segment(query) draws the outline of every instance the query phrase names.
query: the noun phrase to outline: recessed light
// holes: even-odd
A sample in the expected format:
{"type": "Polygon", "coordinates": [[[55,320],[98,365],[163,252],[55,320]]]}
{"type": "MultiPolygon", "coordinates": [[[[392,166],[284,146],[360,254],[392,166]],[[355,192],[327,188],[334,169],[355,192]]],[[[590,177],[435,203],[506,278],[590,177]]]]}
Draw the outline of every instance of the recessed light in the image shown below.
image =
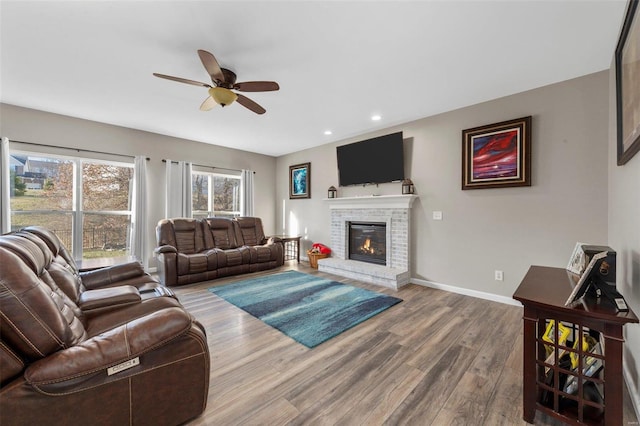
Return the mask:
{"type": "Polygon", "coordinates": [[[325,130],[324,133],[324,135],[331,135],[332,133],[332,131],[330,130],[325,130]]]}
{"type": "Polygon", "coordinates": [[[377,121],[381,120],[381,116],[379,115],[373,115],[371,118],[372,121],[377,121]]]}

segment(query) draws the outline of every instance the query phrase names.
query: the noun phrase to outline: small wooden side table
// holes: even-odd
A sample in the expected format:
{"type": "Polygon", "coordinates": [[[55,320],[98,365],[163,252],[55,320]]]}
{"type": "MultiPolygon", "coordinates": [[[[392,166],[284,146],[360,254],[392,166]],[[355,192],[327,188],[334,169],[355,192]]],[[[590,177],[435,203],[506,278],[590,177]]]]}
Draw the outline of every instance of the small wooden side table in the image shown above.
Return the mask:
{"type": "Polygon", "coordinates": [[[274,235],[282,240],[284,245],[284,261],[297,259],[297,263],[300,263],[300,244],[301,236],[285,235],[274,235]]]}
{"type": "Polygon", "coordinates": [[[584,302],[576,307],[563,306],[579,277],[561,268],[531,266],[512,298],[524,304],[523,325],[523,420],[533,424],[536,409],[569,424],[588,424],[613,426],[622,425],[623,378],[622,374],[623,326],[628,323],[637,323],[638,319],[632,311],[618,311],[612,304],[594,297],[585,298],[584,302]],[[598,335],[603,347],[602,354],[596,357],[601,360],[605,374],[589,375],[584,368],[573,369],[559,362],[560,355],[569,353],[579,360],[579,367],[588,362],[589,357],[596,358],[593,354],[583,349],[581,345],[570,344],[568,338],[566,343],[560,342],[558,328],[553,326],[553,342],[544,341],[545,327],[550,326],[551,320],[570,329],[570,340],[576,341],[588,332],[598,335]],[[586,391],[587,386],[603,389],[601,401],[594,400],[586,391]],[[572,376],[577,384],[577,391],[569,391],[563,384],[563,378],[572,376]]]}

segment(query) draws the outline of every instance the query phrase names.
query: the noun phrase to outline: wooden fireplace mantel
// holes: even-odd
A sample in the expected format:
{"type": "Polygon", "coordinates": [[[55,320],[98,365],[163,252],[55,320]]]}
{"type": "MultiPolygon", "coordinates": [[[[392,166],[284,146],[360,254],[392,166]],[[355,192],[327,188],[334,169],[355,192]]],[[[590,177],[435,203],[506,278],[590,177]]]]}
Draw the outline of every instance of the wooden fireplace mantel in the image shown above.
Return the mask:
{"type": "Polygon", "coordinates": [[[355,209],[378,208],[411,208],[412,204],[419,197],[413,193],[412,195],[389,195],[352,197],[332,198],[326,198],[323,200],[329,202],[329,209],[355,209]]]}

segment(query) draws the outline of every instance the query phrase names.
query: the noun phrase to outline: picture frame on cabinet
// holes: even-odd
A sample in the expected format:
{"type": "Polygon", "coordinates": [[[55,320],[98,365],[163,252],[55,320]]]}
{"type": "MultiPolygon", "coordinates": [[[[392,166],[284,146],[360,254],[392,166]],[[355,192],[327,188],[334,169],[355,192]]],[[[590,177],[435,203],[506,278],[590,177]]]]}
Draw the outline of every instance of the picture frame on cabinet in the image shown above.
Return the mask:
{"type": "Polygon", "coordinates": [[[567,266],[566,269],[571,272],[578,275],[582,275],[587,264],[586,259],[586,255],[581,247],[586,243],[577,242],[571,255],[571,257],[567,266]]]}

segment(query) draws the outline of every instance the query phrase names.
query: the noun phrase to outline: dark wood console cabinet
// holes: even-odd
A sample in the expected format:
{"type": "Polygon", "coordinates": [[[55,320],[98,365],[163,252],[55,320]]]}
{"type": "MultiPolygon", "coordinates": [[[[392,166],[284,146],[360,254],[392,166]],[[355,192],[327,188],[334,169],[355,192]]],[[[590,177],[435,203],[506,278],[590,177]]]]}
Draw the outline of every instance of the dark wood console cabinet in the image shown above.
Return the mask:
{"type": "Polygon", "coordinates": [[[638,319],[632,311],[620,312],[608,301],[589,296],[577,307],[570,308],[563,305],[577,282],[577,276],[561,268],[531,266],[513,297],[524,305],[523,323],[524,329],[523,346],[523,420],[532,424],[537,409],[568,424],[622,425],[623,379],[622,375],[623,327],[626,323],[637,323],[638,319]],[[581,341],[599,342],[601,351],[584,350],[581,341]],[[554,330],[550,333],[551,341],[543,336],[547,330],[554,330]],[[563,340],[562,331],[567,337],[563,340]]]}

